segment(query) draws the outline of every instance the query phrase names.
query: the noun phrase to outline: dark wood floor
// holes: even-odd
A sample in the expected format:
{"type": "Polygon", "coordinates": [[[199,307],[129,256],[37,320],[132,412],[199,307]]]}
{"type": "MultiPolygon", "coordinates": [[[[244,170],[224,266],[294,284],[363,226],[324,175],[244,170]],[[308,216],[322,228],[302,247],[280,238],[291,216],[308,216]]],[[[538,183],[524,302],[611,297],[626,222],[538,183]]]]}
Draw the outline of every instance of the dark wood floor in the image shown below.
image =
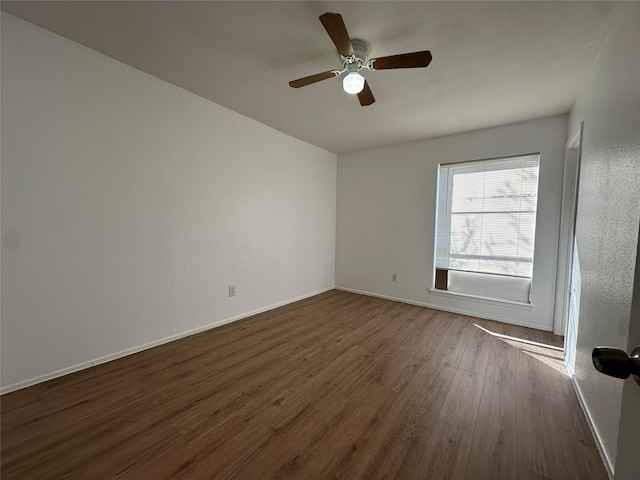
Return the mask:
{"type": "Polygon", "coordinates": [[[547,333],[339,291],[332,291],[281,308],[1,397],[1,473],[3,479],[89,478],[170,479],[186,478],[245,479],[481,479],[604,479],[608,478],[560,357],[561,339],[547,333]],[[557,348],[540,347],[526,341],[551,345],[557,348]]]}

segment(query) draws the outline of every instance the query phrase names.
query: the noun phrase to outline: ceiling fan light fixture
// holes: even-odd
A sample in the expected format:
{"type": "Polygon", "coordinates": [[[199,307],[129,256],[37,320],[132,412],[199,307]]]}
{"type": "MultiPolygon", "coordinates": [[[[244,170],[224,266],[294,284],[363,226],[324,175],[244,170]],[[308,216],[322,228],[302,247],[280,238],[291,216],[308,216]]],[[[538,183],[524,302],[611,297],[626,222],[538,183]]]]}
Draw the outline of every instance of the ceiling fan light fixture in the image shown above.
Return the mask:
{"type": "Polygon", "coordinates": [[[353,94],[357,94],[361,92],[364,88],[365,78],[357,72],[350,72],[343,80],[343,88],[346,93],[353,94]]]}

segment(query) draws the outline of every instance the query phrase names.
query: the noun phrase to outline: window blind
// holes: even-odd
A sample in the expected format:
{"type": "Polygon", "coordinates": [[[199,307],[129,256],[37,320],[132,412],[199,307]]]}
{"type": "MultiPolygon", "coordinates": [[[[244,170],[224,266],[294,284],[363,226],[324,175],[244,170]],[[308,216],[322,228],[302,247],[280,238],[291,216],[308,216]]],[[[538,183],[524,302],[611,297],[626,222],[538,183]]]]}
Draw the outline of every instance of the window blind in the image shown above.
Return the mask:
{"type": "Polygon", "coordinates": [[[539,154],[514,157],[441,165],[439,169],[436,238],[436,268],[532,278],[539,162],[539,154]]]}

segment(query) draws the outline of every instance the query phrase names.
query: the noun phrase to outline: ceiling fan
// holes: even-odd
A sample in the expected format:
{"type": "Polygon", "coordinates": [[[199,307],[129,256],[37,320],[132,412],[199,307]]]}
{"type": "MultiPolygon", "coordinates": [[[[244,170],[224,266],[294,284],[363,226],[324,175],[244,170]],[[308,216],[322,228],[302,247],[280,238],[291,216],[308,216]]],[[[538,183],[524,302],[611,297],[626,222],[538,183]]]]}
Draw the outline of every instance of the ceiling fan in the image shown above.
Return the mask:
{"type": "Polygon", "coordinates": [[[364,41],[350,39],[341,15],[336,13],[325,13],[319,17],[321,22],[341,56],[343,70],[331,70],[302,78],[289,82],[290,87],[298,88],[347,73],[343,80],[343,87],[346,92],[352,94],[357,94],[361,107],[373,104],[375,100],[366,80],[359,72],[363,69],[372,70],[379,70],[403,68],[416,68],[428,66],[432,59],[431,53],[427,51],[422,51],[395,55],[371,59],[367,60],[368,46],[364,41]]]}

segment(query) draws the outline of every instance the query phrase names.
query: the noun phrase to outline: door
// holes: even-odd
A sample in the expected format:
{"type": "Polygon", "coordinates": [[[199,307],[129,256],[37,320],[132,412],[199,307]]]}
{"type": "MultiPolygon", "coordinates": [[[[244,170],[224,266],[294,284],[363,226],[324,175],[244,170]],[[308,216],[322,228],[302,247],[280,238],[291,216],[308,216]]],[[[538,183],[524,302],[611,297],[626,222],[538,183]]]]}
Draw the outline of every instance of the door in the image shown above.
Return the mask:
{"type": "MultiPolygon", "coordinates": [[[[618,445],[615,466],[614,480],[640,479],[640,459],[638,455],[640,451],[640,382],[636,382],[632,377],[624,380],[619,428],[618,445]]],[[[627,353],[632,352],[633,348],[640,345],[640,230],[639,228],[634,281],[633,296],[631,309],[627,353]]]]}

